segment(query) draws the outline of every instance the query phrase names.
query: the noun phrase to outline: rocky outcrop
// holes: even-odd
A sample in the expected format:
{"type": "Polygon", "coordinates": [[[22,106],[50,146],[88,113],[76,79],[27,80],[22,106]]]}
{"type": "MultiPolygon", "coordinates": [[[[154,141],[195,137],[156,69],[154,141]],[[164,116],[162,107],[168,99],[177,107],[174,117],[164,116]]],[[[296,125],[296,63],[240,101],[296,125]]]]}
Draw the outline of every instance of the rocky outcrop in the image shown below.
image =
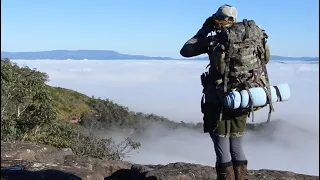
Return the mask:
{"type": "MultiPolygon", "coordinates": [[[[85,157],[78,157],[73,154],[71,149],[59,149],[42,145],[37,145],[30,143],[1,143],[1,179],[16,180],[22,179],[26,180],[30,179],[35,180],[42,179],[51,180],[55,179],[60,180],[76,180],[80,179],[89,180],[160,180],[214,180],[216,175],[213,167],[179,162],[165,165],[143,165],[133,164],[126,162],[107,160],[103,160],[85,157]]],[[[318,180],[319,176],[313,176],[298,174],[292,172],[268,170],[253,170],[248,172],[248,179],[256,180],[260,179],[273,180],[318,180]]]]}
{"type": "Polygon", "coordinates": [[[30,179],[38,179],[34,176],[45,177],[42,179],[75,179],[98,180],[103,179],[119,169],[128,169],[132,166],[129,163],[109,160],[103,160],[86,157],[78,157],[74,155],[71,149],[60,149],[48,146],[29,143],[1,143],[1,164],[2,176],[7,176],[7,180],[12,176],[16,178],[27,179],[30,175],[30,179]],[[16,170],[10,166],[22,167],[24,170],[16,170]],[[60,177],[55,177],[55,174],[60,177]]]}

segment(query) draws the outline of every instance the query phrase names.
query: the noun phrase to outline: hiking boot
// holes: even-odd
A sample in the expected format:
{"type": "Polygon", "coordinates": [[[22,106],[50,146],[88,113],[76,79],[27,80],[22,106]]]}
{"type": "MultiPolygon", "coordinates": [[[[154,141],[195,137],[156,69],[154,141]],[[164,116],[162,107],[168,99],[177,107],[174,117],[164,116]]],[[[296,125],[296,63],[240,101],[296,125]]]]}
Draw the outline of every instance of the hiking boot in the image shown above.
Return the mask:
{"type": "Polygon", "coordinates": [[[247,162],[248,164],[247,160],[243,161],[232,161],[233,163],[233,167],[235,176],[235,180],[245,180],[245,178],[247,171],[247,162]]]}
{"type": "Polygon", "coordinates": [[[217,180],[235,180],[234,172],[231,160],[230,162],[217,164],[216,162],[216,170],[217,176],[217,180]]]}

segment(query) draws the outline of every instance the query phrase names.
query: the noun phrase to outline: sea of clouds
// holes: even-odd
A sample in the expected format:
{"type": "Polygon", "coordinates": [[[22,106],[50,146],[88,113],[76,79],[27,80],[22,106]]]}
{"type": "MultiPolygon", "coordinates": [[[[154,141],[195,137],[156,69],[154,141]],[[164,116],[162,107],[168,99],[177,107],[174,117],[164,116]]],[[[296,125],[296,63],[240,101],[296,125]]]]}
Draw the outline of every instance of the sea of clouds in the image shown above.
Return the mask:
{"type": "MultiPolygon", "coordinates": [[[[205,69],[207,61],[170,60],[166,61],[152,60],[134,60],[82,61],[68,60],[64,61],[54,60],[14,60],[20,65],[27,65],[49,74],[50,80],[49,85],[73,89],[87,95],[92,96],[111,99],[118,103],[128,106],[131,110],[158,114],[169,118],[175,121],[196,122],[202,122],[202,115],[200,111],[200,100],[202,88],[200,81],[200,75],[205,69]]],[[[291,89],[291,97],[289,101],[274,104],[276,110],[272,115],[272,122],[262,129],[255,132],[247,132],[244,142],[246,155],[249,161],[248,168],[253,169],[260,169],[264,168],[286,170],[307,174],[319,175],[319,75],[319,63],[289,62],[283,63],[274,61],[268,64],[268,72],[272,85],[288,83],[291,89]]],[[[181,130],[171,131],[159,125],[154,125],[138,138],[142,145],[138,152],[132,154],[126,159],[135,163],[150,164],[165,164],[176,161],[195,163],[214,166],[215,160],[215,155],[212,142],[209,135],[190,130],[181,130]]],[[[268,108],[255,113],[255,122],[264,122],[267,116],[268,108]]],[[[126,136],[122,133],[116,133],[112,134],[118,138],[126,136]]]]}

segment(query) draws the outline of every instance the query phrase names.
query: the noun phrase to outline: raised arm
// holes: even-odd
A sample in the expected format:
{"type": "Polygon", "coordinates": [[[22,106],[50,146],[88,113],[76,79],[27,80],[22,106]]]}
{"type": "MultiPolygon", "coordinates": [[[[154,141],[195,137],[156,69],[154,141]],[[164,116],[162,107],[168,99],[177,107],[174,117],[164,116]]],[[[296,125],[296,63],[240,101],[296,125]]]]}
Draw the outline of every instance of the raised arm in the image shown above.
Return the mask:
{"type": "Polygon", "coordinates": [[[192,57],[197,56],[201,54],[207,53],[208,51],[208,47],[210,43],[210,37],[200,37],[196,35],[195,35],[185,43],[180,51],[180,54],[184,57],[192,57]]]}
{"type": "Polygon", "coordinates": [[[209,44],[212,39],[211,37],[207,37],[208,33],[209,33],[212,31],[214,31],[214,15],[207,18],[202,27],[194,36],[185,43],[180,51],[180,54],[184,57],[192,57],[197,56],[201,54],[207,53],[209,44]]]}

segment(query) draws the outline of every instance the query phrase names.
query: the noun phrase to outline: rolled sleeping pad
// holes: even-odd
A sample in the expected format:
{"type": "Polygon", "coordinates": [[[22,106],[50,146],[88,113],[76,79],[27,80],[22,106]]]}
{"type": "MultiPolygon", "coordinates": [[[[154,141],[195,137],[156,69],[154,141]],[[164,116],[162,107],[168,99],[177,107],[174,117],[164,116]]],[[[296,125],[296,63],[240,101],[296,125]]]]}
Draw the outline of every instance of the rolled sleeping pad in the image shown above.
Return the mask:
{"type": "MultiPolygon", "coordinates": [[[[251,107],[249,103],[250,97],[246,89],[241,91],[235,91],[229,92],[226,96],[224,100],[224,106],[230,109],[247,108],[251,107]]],[[[276,86],[270,86],[271,92],[271,99],[272,103],[278,102],[287,101],[290,99],[290,89],[288,83],[283,83],[285,84],[280,84],[276,86]]],[[[262,87],[258,87],[256,88],[250,88],[249,90],[253,98],[252,103],[253,103],[253,107],[260,107],[266,105],[267,101],[267,95],[265,91],[262,87]]]]}

